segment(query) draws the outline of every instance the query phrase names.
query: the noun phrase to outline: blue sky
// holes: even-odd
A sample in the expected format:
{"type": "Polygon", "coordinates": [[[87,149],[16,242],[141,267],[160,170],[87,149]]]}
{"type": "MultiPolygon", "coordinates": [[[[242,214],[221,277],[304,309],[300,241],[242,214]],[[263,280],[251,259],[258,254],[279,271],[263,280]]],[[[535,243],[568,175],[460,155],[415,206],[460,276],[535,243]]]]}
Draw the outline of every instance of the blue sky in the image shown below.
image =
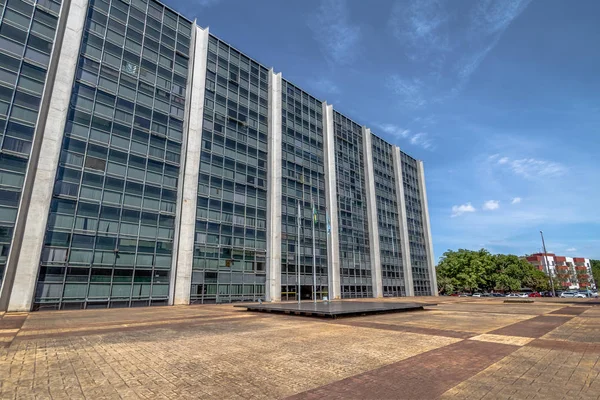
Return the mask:
{"type": "Polygon", "coordinates": [[[371,1],[317,0],[295,1],[265,0],[168,0],[167,3],[216,35],[317,97],[333,104],[336,109],[424,162],[436,259],[448,249],[485,247],[493,252],[520,254],[541,251],[539,229],[544,231],[548,252],[600,259],[600,53],[597,48],[600,41],[600,2],[593,0],[511,0],[453,1],[423,0],[371,1]]]}

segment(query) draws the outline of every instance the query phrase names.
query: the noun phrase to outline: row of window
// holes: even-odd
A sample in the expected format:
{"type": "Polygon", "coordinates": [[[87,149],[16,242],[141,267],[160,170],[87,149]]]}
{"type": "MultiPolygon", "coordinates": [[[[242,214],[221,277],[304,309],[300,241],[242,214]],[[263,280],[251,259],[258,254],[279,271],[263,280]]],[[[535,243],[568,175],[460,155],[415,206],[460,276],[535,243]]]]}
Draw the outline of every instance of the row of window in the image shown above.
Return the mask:
{"type": "Polygon", "coordinates": [[[0,2],[0,229],[0,286],[3,279],[5,267],[12,242],[15,224],[33,139],[49,62],[58,19],[57,15],[60,10],[60,3],[49,0],[34,1],[9,0],[0,2]]]}

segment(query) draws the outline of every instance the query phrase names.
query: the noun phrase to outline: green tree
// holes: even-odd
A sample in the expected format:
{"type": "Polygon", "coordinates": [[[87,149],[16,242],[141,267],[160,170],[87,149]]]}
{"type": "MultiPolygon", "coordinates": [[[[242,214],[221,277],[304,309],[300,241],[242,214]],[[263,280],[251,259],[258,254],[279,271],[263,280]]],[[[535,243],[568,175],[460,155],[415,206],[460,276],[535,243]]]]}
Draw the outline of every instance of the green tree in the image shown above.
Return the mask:
{"type": "Polygon", "coordinates": [[[448,282],[445,278],[449,278],[452,282],[455,290],[459,290],[471,292],[486,287],[488,283],[486,277],[488,272],[493,269],[493,259],[491,254],[485,249],[474,251],[463,249],[456,251],[449,250],[443,254],[438,265],[437,270],[438,279],[448,282]]]}
{"type": "Polygon", "coordinates": [[[599,285],[600,281],[600,260],[590,260],[590,261],[592,272],[593,279],[597,287],[599,285]]]}
{"type": "Polygon", "coordinates": [[[439,272],[437,270],[438,275],[437,279],[438,289],[438,293],[441,294],[452,294],[455,290],[455,280],[449,277],[445,276],[439,276],[439,272]]]}
{"type": "Polygon", "coordinates": [[[460,249],[456,251],[449,250],[443,254],[437,267],[438,287],[439,292],[448,294],[455,290],[471,292],[478,290],[487,290],[516,291],[525,287],[538,291],[550,290],[550,283],[547,275],[533,266],[524,259],[514,255],[497,254],[492,256],[486,249],[475,251],[460,249]]]}

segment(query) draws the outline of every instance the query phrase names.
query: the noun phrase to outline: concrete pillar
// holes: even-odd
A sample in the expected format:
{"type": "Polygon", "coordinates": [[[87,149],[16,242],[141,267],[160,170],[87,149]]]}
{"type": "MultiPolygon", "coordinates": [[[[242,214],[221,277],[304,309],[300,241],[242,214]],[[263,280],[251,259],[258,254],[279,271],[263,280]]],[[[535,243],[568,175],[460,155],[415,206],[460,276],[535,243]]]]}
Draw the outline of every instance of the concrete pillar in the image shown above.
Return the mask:
{"type": "Polygon", "coordinates": [[[269,80],[268,147],[268,165],[267,178],[268,190],[267,213],[268,217],[267,228],[267,269],[265,297],[265,301],[281,301],[281,223],[282,207],[281,203],[282,189],[282,78],[281,73],[275,74],[272,69],[269,74],[269,80]]]}
{"type": "Polygon", "coordinates": [[[366,188],[367,217],[368,221],[370,256],[373,295],[376,298],[383,297],[382,272],[380,253],[379,233],[377,207],[376,198],[372,148],[372,138],[370,129],[363,127],[362,132],[363,140],[364,168],[366,188]]]}
{"type": "Polygon", "coordinates": [[[10,282],[5,282],[2,295],[7,311],[30,311],[32,306],[49,210],[64,133],[68,110],[79,54],[80,44],[86,18],[88,2],[84,0],[72,0],[63,3],[55,45],[44,91],[42,107],[39,114],[30,164],[24,189],[24,200],[21,205],[21,226],[18,227],[20,238],[15,237],[15,242],[19,242],[12,255],[13,262],[8,266],[11,270],[10,282]]]}
{"type": "Polygon", "coordinates": [[[400,230],[401,252],[405,284],[406,296],[414,296],[414,287],[412,273],[412,269],[408,231],[407,226],[406,204],[404,190],[402,171],[402,165],[400,151],[399,147],[394,146],[393,153],[394,169],[395,175],[398,212],[400,220],[400,230]]]}
{"type": "Polygon", "coordinates": [[[430,276],[431,294],[433,296],[438,296],[437,284],[437,280],[433,248],[429,214],[424,173],[423,162],[419,160],[417,163],[419,182],[419,187],[423,221],[422,222],[424,231],[427,259],[427,263],[430,276]]]}
{"type": "Polygon", "coordinates": [[[193,40],[193,64],[191,76],[191,91],[188,87],[188,93],[190,97],[188,117],[187,140],[183,151],[185,162],[182,166],[184,176],[181,185],[182,189],[181,198],[178,205],[180,209],[179,229],[177,251],[172,268],[171,292],[170,303],[176,305],[189,304],[190,297],[195,231],[196,209],[202,135],[207,57],[209,32],[208,28],[203,29],[195,25],[195,32],[193,40]]]}
{"type": "Polygon", "coordinates": [[[327,214],[328,230],[327,257],[328,261],[329,295],[329,299],[339,299],[341,294],[340,277],[339,233],[338,220],[337,191],[336,166],[335,153],[335,137],[333,119],[333,106],[323,102],[323,135],[324,143],[325,187],[327,214]]]}

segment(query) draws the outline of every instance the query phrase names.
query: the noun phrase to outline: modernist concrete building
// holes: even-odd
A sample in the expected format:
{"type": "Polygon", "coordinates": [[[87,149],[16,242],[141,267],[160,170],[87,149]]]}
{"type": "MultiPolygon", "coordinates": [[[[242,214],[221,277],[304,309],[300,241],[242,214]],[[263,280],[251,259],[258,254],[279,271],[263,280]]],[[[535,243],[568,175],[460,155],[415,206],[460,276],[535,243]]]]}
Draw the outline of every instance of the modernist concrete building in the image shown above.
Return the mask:
{"type": "Polygon", "coordinates": [[[316,98],[167,7],[153,0],[0,0],[0,311],[139,306],[308,298],[348,298],[437,294],[423,165],[323,101],[316,98]]]}

